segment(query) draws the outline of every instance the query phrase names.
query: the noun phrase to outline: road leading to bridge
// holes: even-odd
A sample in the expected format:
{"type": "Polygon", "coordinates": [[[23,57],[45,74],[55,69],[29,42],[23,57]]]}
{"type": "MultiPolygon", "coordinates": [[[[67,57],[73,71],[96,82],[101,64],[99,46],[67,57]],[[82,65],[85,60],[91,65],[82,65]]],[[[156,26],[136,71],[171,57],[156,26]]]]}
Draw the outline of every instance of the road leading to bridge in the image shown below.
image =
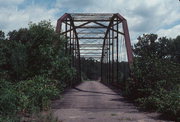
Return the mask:
{"type": "Polygon", "coordinates": [[[53,115],[63,122],[119,122],[123,121],[148,122],[163,122],[162,120],[158,120],[158,115],[155,113],[151,113],[139,112],[137,108],[131,103],[127,101],[121,96],[114,92],[110,89],[101,83],[99,82],[94,81],[90,81],[88,82],[84,82],[75,88],[69,90],[64,94],[62,99],[54,101],[52,105],[53,111],[53,115]]]}

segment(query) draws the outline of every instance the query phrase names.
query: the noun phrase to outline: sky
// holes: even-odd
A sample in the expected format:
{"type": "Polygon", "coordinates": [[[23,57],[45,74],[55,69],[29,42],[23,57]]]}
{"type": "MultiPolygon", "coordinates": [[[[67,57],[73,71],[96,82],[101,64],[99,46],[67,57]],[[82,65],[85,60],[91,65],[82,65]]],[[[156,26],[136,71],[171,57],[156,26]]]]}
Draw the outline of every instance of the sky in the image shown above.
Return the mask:
{"type": "Polygon", "coordinates": [[[6,34],[10,31],[16,29],[28,27],[28,22],[32,22],[36,23],[42,20],[50,20],[55,28],[57,19],[65,13],[81,13],[79,12],[86,13],[119,13],[127,19],[130,33],[131,40],[134,42],[136,41],[137,37],[145,33],[154,33],[159,35],[159,37],[165,36],[169,38],[174,38],[178,35],[180,35],[180,0],[0,0],[0,30],[3,30],[6,34]]]}

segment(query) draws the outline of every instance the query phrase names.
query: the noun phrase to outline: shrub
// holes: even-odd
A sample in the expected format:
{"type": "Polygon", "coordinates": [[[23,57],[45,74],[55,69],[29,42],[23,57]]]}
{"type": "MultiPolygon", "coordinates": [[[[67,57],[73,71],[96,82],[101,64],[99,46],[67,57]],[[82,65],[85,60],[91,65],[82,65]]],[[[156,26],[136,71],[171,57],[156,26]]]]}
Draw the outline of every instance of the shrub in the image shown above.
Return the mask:
{"type": "Polygon", "coordinates": [[[58,82],[55,80],[51,80],[44,76],[35,76],[35,77],[28,80],[22,81],[21,81],[18,83],[13,84],[8,81],[4,80],[0,80],[0,106],[0,120],[3,121],[9,121],[17,119],[18,121],[18,116],[16,115],[23,115],[28,113],[30,114],[36,112],[43,109],[44,110],[50,109],[49,108],[51,98],[52,99],[59,96],[59,90],[57,87],[58,82]]]}
{"type": "Polygon", "coordinates": [[[173,89],[171,91],[167,91],[163,94],[165,95],[162,95],[161,100],[161,104],[159,104],[158,108],[160,112],[162,112],[167,116],[170,118],[175,119],[178,121],[179,119],[180,121],[180,85],[177,86],[173,89]]]}
{"type": "Polygon", "coordinates": [[[173,40],[165,38],[161,38],[157,41],[157,35],[152,34],[148,35],[144,35],[143,36],[138,38],[139,41],[135,46],[134,52],[136,57],[134,58],[134,62],[132,70],[134,74],[134,81],[131,80],[127,81],[128,87],[126,84],[126,91],[129,91],[125,93],[127,96],[132,98],[137,101],[141,107],[147,110],[157,111],[161,112],[166,115],[168,115],[171,119],[178,120],[178,119],[180,112],[180,74],[180,64],[176,62],[175,64],[174,59],[174,54],[171,49],[171,45],[175,45],[173,44],[173,40]]]}
{"type": "Polygon", "coordinates": [[[59,91],[56,86],[58,82],[54,80],[51,80],[44,76],[35,76],[34,78],[24,81],[19,82],[17,85],[17,90],[19,94],[19,102],[20,110],[23,112],[33,112],[33,109],[38,109],[40,110],[49,108],[50,100],[58,96],[59,95],[59,91]]]}
{"type": "Polygon", "coordinates": [[[0,115],[12,115],[16,114],[17,110],[18,98],[18,94],[13,84],[5,80],[0,80],[0,99],[1,97],[0,102],[0,115]]]}
{"type": "Polygon", "coordinates": [[[76,82],[72,82],[73,78],[76,74],[76,70],[70,67],[70,61],[72,56],[69,56],[65,54],[64,46],[65,40],[59,37],[61,36],[55,32],[53,27],[49,21],[42,21],[37,24],[30,23],[29,28],[19,29],[18,31],[14,30],[14,31],[8,33],[9,38],[4,40],[4,34],[0,31],[0,65],[0,78],[5,80],[0,80],[0,121],[11,121],[11,115],[15,115],[15,116],[28,113],[32,113],[39,110],[48,109],[50,104],[51,99],[58,97],[59,93],[64,90],[65,87],[71,86],[76,84],[76,82]]]}

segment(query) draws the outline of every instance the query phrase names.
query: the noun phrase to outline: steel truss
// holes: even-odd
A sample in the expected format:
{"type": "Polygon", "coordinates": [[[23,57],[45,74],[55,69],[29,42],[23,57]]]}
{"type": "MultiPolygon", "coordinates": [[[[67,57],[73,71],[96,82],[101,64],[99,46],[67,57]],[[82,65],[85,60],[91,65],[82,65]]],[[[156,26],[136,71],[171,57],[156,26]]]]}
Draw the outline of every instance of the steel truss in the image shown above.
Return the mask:
{"type": "Polygon", "coordinates": [[[62,36],[67,40],[65,47],[66,51],[66,55],[67,54],[72,56],[72,62],[71,66],[75,68],[77,68],[76,69],[78,73],[76,79],[80,81],[81,79],[81,57],[87,58],[91,57],[97,60],[101,61],[101,80],[107,82],[112,82],[117,81],[119,76],[118,75],[119,69],[118,62],[120,62],[119,57],[121,52],[120,51],[120,41],[122,41],[120,37],[124,39],[127,56],[128,61],[129,65],[133,62],[133,59],[130,39],[129,34],[128,27],[126,19],[119,14],[117,13],[65,13],[63,16],[58,19],[56,29],[57,34],[58,32],[62,36]]]}

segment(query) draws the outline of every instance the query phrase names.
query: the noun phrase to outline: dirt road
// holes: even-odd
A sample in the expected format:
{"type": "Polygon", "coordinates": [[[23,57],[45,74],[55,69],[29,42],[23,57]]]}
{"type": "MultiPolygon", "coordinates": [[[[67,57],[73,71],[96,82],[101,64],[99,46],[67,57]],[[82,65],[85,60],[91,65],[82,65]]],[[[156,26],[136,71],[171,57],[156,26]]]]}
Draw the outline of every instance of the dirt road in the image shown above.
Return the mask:
{"type": "Polygon", "coordinates": [[[109,88],[99,82],[91,81],[87,82],[84,82],[75,88],[68,91],[64,94],[62,99],[54,101],[52,105],[53,111],[53,115],[63,122],[129,122],[127,121],[134,122],[164,122],[163,120],[159,120],[157,114],[155,113],[151,113],[139,112],[137,108],[131,103],[127,101],[121,96],[114,92],[109,88]]]}

